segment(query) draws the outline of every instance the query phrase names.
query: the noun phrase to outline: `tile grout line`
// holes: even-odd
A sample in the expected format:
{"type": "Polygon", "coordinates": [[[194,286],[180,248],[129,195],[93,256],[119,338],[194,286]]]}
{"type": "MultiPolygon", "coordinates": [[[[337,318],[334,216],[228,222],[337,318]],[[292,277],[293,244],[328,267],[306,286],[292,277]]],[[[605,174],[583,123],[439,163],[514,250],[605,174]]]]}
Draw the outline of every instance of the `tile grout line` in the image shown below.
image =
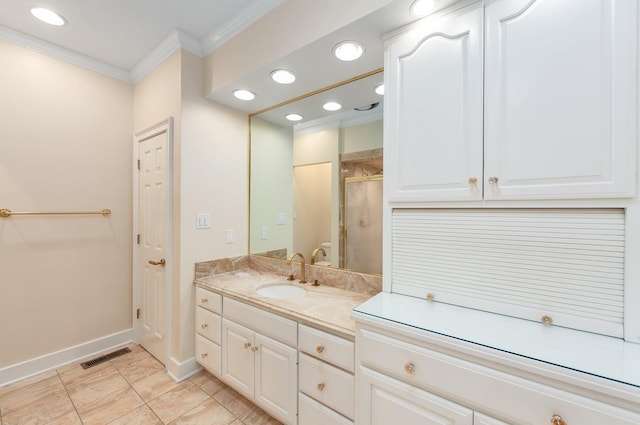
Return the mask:
{"type": "Polygon", "coordinates": [[[82,425],[83,424],[84,425],[84,422],[70,394],[66,384],[65,383],[60,374],[59,369],[55,369],[56,373],[57,376],[60,381],[61,385],[62,384],[66,394],[78,417],[82,425]]]}

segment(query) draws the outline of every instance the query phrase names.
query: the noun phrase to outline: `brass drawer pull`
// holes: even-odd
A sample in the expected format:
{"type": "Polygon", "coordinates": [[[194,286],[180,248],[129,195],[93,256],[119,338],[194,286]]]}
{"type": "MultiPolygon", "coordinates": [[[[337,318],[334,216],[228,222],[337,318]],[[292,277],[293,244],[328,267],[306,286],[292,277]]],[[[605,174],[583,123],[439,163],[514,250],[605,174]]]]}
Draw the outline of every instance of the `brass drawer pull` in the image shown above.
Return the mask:
{"type": "Polygon", "coordinates": [[[201,325],[201,327],[204,331],[205,330],[208,328],[208,324],[205,323],[201,325]]]}
{"type": "Polygon", "coordinates": [[[249,349],[250,348],[252,344],[250,342],[246,342],[245,344],[244,342],[244,347],[245,349],[249,349]]]}
{"type": "Polygon", "coordinates": [[[252,352],[255,352],[253,353],[257,352],[259,348],[256,346],[255,346],[251,348],[252,352]]]}
{"type": "Polygon", "coordinates": [[[414,364],[410,362],[411,363],[406,363],[404,366],[404,370],[409,374],[414,374],[415,370],[415,366],[414,364]]]}
{"type": "Polygon", "coordinates": [[[560,415],[553,415],[550,422],[553,425],[567,425],[560,415]]]}
{"type": "Polygon", "coordinates": [[[202,359],[206,359],[208,357],[208,353],[202,353],[201,356],[202,359]]]}
{"type": "Polygon", "coordinates": [[[206,298],[202,298],[201,301],[202,304],[208,304],[208,299],[206,298]]]}
{"type": "Polygon", "coordinates": [[[323,353],[323,352],[325,348],[323,345],[318,345],[316,348],[316,352],[319,354],[323,353]]]}
{"type": "Polygon", "coordinates": [[[322,392],[324,390],[325,386],[325,384],[323,383],[319,383],[318,385],[317,383],[316,389],[317,387],[317,391],[322,392]]]}

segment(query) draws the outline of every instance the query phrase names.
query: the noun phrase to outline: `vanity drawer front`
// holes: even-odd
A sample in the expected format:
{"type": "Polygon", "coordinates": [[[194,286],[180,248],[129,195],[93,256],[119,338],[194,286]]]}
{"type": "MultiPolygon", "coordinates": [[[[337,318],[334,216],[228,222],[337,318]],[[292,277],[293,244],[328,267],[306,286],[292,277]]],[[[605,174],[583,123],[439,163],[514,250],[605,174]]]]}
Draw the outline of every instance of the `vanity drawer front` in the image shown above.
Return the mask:
{"type": "Polygon", "coordinates": [[[221,316],[213,313],[200,307],[196,307],[196,329],[197,333],[214,342],[217,344],[221,344],[221,316]]]}
{"type": "Polygon", "coordinates": [[[304,325],[299,325],[298,329],[299,349],[304,352],[315,357],[323,360],[353,373],[354,371],[354,342],[327,333],[304,325]]]}
{"type": "Polygon", "coordinates": [[[217,376],[221,376],[221,347],[218,345],[199,335],[196,335],[196,361],[202,365],[206,369],[217,376]]]}
{"type": "Polygon", "coordinates": [[[201,307],[214,312],[218,314],[222,314],[222,296],[213,292],[207,290],[196,286],[196,304],[201,307]]]}
{"type": "Polygon", "coordinates": [[[287,319],[266,311],[232,299],[225,297],[223,302],[224,306],[224,312],[223,316],[248,327],[257,332],[293,347],[297,347],[297,322],[287,319]]]}
{"type": "Polygon", "coordinates": [[[299,393],[299,424],[304,425],[353,425],[352,421],[339,414],[325,406],[319,403],[302,393],[299,393]]]}
{"type": "Polygon", "coordinates": [[[566,425],[640,425],[640,414],[639,414],[552,386],[526,379],[438,352],[407,341],[360,328],[357,332],[358,356],[361,364],[382,372],[387,375],[437,394],[448,395],[455,395],[455,401],[477,410],[490,412],[496,419],[515,424],[549,424],[555,415],[560,416],[566,425]]]}
{"type": "Polygon", "coordinates": [[[355,389],[354,376],[341,370],[305,354],[301,353],[299,357],[299,387],[300,391],[351,419],[354,417],[354,393],[355,389]]]}

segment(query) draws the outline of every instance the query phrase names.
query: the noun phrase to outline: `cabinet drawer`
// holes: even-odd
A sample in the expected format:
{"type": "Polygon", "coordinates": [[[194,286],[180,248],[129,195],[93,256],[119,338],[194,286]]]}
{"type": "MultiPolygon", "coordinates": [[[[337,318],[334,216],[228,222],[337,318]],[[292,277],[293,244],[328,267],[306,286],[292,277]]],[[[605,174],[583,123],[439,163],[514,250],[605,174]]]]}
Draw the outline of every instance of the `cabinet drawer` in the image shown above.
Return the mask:
{"type": "Polygon", "coordinates": [[[508,423],[523,424],[537,424],[550,423],[552,417],[559,415],[566,425],[640,425],[640,414],[633,412],[557,388],[496,370],[428,349],[420,345],[364,329],[358,329],[357,341],[361,364],[365,365],[418,387],[441,394],[453,395],[467,406],[480,410],[491,409],[491,414],[508,423]]]}
{"type": "Polygon", "coordinates": [[[304,352],[315,357],[323,360],[353,373],[354,371],[354,344],[353,342],[304,325],[299,325],[298,338],[299,349],[304,352]]]}
{"type": "Polygon", "coordinates": [[[299,395],[299,423],[302,425],[353,425],[353,422],[332,410],[310,398],[301,392],[299,395]]]}
{"type": "Polygon", "coordinates": [[[222,296],[213,292],[207,290],[196,286],[196,305],[219,314],[223,313],[222,312],[222,296]]]}
{"type": "Polygon", "coordinates": [[[299,359],[299,390],[318,401],[326,405],[349,418],[353,420],[354,414],[354,395],[355,387],[353,375],[318,360],[301,352],[299,359]]]}
{"type": "Polygon", "coordinates": [[[196,329],[197,333],[217,344],[221,344],[221,316],[215,314],[200,307],[196,307],[196,329]]]}
{"type": "Polygon", "coordinates": [[[210,372],[217,376],[221,376],[221,347],[218,345],[199,335],[196,335],[196,361],[204,367],[210,372]]]}
{"type": "Polygon", "coordinates": [[[225,297],[223,302],[224,304],[224,312],[223,316],[248,327],[255,331],[293,347],[297,347],[297,322],[287,319],[258,308],[225,297]]]}

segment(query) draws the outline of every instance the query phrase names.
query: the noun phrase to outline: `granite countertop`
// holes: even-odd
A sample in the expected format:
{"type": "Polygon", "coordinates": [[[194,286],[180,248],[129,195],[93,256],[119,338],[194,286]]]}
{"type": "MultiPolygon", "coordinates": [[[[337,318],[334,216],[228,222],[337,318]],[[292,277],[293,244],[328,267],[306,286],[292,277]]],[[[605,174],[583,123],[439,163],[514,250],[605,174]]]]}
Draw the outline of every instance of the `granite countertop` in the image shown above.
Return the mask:
{"type": "Polygon", "coordinates": [[[304,324],[353,340],[355,336],[355,322],[351,317],[351,310],[371,297],[369,294],[350,291],[326,285],[312,286],[312,283],[300,284],[297,280],[289,281],[283,276],[247,268],[245,269],[199,278],[194,282],[197,286],[246,303],[262,308],[304,324]],[[272,284],[283,284],[298,285],[306,289],[307,293],[300,297],[284,299],[269,298],[256,293],[256,289],[262,286],[272,284]]]}

